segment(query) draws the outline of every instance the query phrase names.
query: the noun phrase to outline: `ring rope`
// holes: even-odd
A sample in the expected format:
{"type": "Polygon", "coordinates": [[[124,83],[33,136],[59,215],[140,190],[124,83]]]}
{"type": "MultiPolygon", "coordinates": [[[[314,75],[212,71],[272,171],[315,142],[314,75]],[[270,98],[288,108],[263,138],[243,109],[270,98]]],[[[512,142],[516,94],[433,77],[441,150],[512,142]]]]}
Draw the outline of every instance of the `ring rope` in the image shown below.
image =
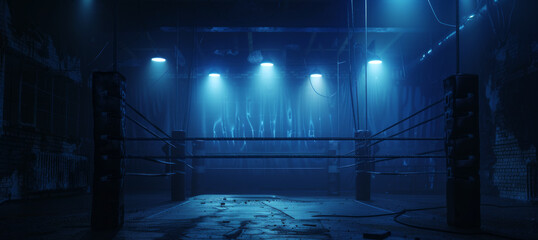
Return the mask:
{"type": "Polygon", "coordinates": [[[260,138],[258,137],[248,138],[240,138],[218,137],[214,138],[198,137],[189,137],[180,139],[168,138],[155,138],[133,137],[128,137],[124,138],[108,138],[114,140],[139,141],[151,141],[174,140],[197,141],[366,141],[370,140],[397,141],[441,141],[446,139],[439,137],[420,138],[414,137],[390,138],[364,138],[342,137],[316,137],[318,138],[310,137],[295,137],[291,138],[287,137],[260,138]]]}
{"type": "Polygon", "coordinates": [[[168,141],[163,138],[160,138],[157,134],[141,124],[141,123],[130,117],[126,115],[126,118],[134,123],[145,130],[149,133],[157,138],[157,140],[159,140],[163,142],[172,147],[177,149],[177,147],[168,141]]]}
{"type": "Polygon", "coordinates": [[[128,107],[141,117],[156,129],[164,135],[169,138],[171,138],[171,136],[169,135],[155,124],[153,123],[139,111],[132,106],[128,103],[126,103],[127,108],[128,107]]]}
{"type": "MultiPolygon", "coordinates": [[[[261,158],[265,159],[274,158],[333,158],[331,159],[340,158],[395,158],[446,158],[446,156],[434,155],[426,155],[422,156],[412,155],[381,155],[377,156],[361,155],[186,155],[188,156],[176,157],[174,158],[207,159],[224,159],[239,158],[237,159],[246,158],[261,158]]],[[[124,158],[136,159],[143,158],[166,159],[171,158],[168,156],[144,156],[128,155],[124,158]]]]}
{"type": "MultiPolygon", "coordinates": [[[[388,137],[390,139],[391,137],[399,135],[417,127],[418,127],[427,123],[443,117],[444,115],[444,113],[443,113],[434,117],[421,122],[410,127],[392,135],[388,137]]],[[[378,141],[367,146],[368,147],[370,147],[387,140],[388,139],[383,139],[385,140],[378,140],[378,141]]],[[[443,138],[442,140],[444,140],[443,138]]]]}
{"type": "Polygon", "coordinates": [[[419,114],[436,105],[443,102],[444,100],[444,98],[441,99],[429,105],[418,111],[403,119],[384,129],[377,133],[371,136],[373,137],[377,136],[382,133],[405,121],[419,114]]]}
{"type": "MultiPolygon", "coordinates": [[[[398,157],[394,157],[392,158],[388,158],[376,160],[362,162],[346,165],[339,167],[340,169],[345,168],[347,168],[359,165],[373,163],[381,162],[386,161],[397,159],[402,159],[398,157]]],[[[415,154],[418,155],[423,155],[438,152],[444,151],[444,149],[437,149],[439,150],[435,150],[421,153],[415,154]]]]}

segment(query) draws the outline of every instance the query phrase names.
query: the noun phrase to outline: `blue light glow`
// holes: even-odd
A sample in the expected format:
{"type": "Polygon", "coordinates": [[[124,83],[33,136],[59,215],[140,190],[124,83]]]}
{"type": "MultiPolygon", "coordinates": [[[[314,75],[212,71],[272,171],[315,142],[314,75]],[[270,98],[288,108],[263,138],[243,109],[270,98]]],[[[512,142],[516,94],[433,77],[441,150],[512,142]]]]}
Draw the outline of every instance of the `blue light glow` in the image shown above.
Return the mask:
{"type": "MultiPolygon", "coordinates": [[[[205,79],[202,84],[202,88],[200,88],[203,99],[209,109],[213,109],[210,111],[220,112],[225,98],[229,93],[225,79],[220,73],[214,72],[210,72],[205,79]]],[[[222,126],[222,122],[217,125],[222,126]]],[[[216,120],[215,124],[220,121],[216,120]]]]}
{"type": "Polygon", "coordinates": [[[264,62],[260,64],[260,66],[265,67],[272,67],[275,65],[272,63],[268,62],[264,62]]]}
{"type": "MultiPolygon", "coordinates": [[[[487,5],[484,5],[477,11],[469,16],[465,22],[458,28],[461,30],[463,30],[465,28],[465,24],[468,22],[472,19],[480,17],[484,15],[487,10],[487,5]]],[[[435,50],[445,43],[450,39],[456,35],[456,31],[452,31],[451,33],[446,36],[443,40],[439,41],[436,48],[428,50],[427,53],[429,55],[431,55],[434,50],[435,50]]],[[[426,53],[421,56],[420,61],[422,61],[424,60],[426,56],[426,53]]],[[[497,0],[494,0],[494,2],[497,2],[497,0]]]]}
{"type": "Polygon", "coordinates": [[[215,97],[223,93],[223,85],[221,77],[219,73],[210,73],[208,79],[208,84],[207,86],[209,91],[207,92],[214,96],[215,97]]]}
{"type": "Polygon", "coordinates": [[[367,63],[370,64],[374,64],[375,65],[382,64],[382,61],[380,60],[371,60],[367,63]]]}
{"type": "Polygon", "coordinates": [[[310,80],[309,78],[310,83],[309,83],[312,90],[311,94],[314,94],[311,96],[316,96],[316,97],[320,96],[324,96],[327,94],[327,90],[324,83],[323,79],[322,74],[316,73],[314,73],[310,75],[310,80]]]}
{"type": "Polygon", "coordinates": [[[91,7],[91,5],[93,2],[93,0],[82,0],[81,2],[83,7],[87,8],[91,7]]]}
{"type": "Polygon", "coordinates": [[[159,57],[155,57],[151,59],[151,61],[156,62],[166,62],[166,59],[164,58],[159,57]]]}
{"type": "Polygon", "coordinates": [[[275,90],[279,88],[280,84],[279,78],[278,69],[274,67],[274,64],[270,62],[261,62],[259,70],[258,68],[258,73],[254,81],[257,86],[265,91],[271,90],[275,90]]]}
{"type": "MultiPolygon", "coordinates": [[[[375,86],[370,84],[371,83],[381,84],[381,82],[384,82],[384,77],[383,64],[379,63],[375,64],[369,64],[367,65],[368,71],[367,70],[369,84],[367,85],[370,87],[371,87],[375,86]]],[[[377,61],[381,62],[381,60],[375,60],[373,61],[377,61]]]]}
{"type": "Polygon", "coordinates": [[[219,78],[220,76],[220,74],[218,73],[211,73],[210,72],[209,77],[214,78],[219,78]]]}

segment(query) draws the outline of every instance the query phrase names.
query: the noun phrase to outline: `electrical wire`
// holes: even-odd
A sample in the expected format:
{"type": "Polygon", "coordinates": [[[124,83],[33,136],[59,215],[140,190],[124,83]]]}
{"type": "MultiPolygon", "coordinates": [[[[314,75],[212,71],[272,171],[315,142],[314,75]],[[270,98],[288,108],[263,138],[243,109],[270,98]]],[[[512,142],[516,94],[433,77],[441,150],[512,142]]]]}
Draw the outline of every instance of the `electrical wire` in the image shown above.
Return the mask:
{"type": "Polygon", "coordinates": [[[177,173],[154,173],[156,174],[150,173],[126,173],[127,176],[144,176],[155,177],[166,176],[170,176],[175,174],[177,173]]]}
{"type": "Polygon", "coordinates": [[[373,217],[394,216],[393,219],[396,223],[409,227],[424,230],[446,233],[462,235],[486,235],[493,236],[501,238],[510,239],[517,239],[519,238],[505,236],[500,234],[490,232],[482,230],[475,231],[469,232],[456,231],[445,229],[435,228],[423,226],[416,225],[407,223],[400,220],[399,217],[409,212],[424,211],[428,210],[445,209],[447,206],[441,206],[437,207],[422,208],[410,209],[404,209],[400,211],[380,214],[366,215],[315,215],[311,217],[322,217],[329,218],[333,217],[338,218],[369,218],[373,217]]]}
{"type": "Polygon", "coordinates": [[[408,175],[425,174],[447,174],[447,172],[383,172],[369,171],[365,171],[359,170],[355,172],[362,173],[366,173],[376,175],[408,175]]]}
{"type": "Polygon", "coordinates": [[[315,215],[311,217],[330,217],[349,218],[360,218],[379,217],[386,216],[399,215],[397,214],[402,215],[406,213],[406,212],[419,211],[427,210],[442,209],[447,208],[445,206],[441,206],[437,207],[424,208],[410,209],[406,209],[399,211],[380,214],[366,215],[315,215]]]}
{"type": "Polygon", "coordinates": [[[312,83],[312,79],[310,78],[309,77],[309,82],[312,89],[316,94],[322,97],[327,98],[331,98],[335,96],[336,94],[336,92],[332,94],[329,96],[321,94],[316,90],[312,83]]]}
{"type": "Polygon", "coordinates": [[[109,42],[106,42],[104,46],[101,50],[94,58],[91,62],[86,65],[87,67],[91,65],[100,57],[103,52],[107,47],[109,44],[109,42]]]}
{"type": "Polygon", "coordinates": [[[171,162],[164,161],[156,159],[148,158],[140,158],[140,159],[149,161],[162,164],[169,165],[175,165],[175,163],[171,162]]]}
{"type": "Polygon", "coordinates": [[[439,24],[450,27],[456,27],[456,25],[448,24],[441,21],[438,17],[430,1],[431,0],[427,0],[429,4],[431,10],[435,18],[439,24]]]}
{"type": "Polygon", "coordinates": [[[351,0],[349,5],[348,6],[347,16],[348,34],[348,55],[349,79],[349,83],[350,97],[352,112],[354,128],[355,131],[358,130],[359,125],[360,125],[356,115],[358,115],[358,105],[357,108],[357,113],[354,111],[356,111],[354,102],[355,100],[353,96],[353,70],[352,66],[354,58],[352,58],[352,49],[354,46],[352,48],[353,41],[353,32],[352,34],[351,29],[352,27],[354,32],[353,5],[353,0],[351,0]]]}
{"type": "Polygon", "coordinates": [[[192,99],[191,83],[193,80],[194,70],[196,62],[197,52],[196,53],[197,43],[196,39],[197,35],[196,32],[196,28],[197,27],[193,26],[193,37],[192,42],[193,46],[192,47],[192,53],[188,74],[187,95],[188,93],[187,100],[187,109],[186,109],[183,121],[183,129],[187,130],[190,122],[190,117],[189,117],[191,109],[192,99]]]}
{"type": "MultiPolygon", "coordinates": [[[[334,93],[329,96],[325,95],[322,94],[318,92],[315,88],[312,83],[312,79],[310,76],[309,81],[309,83],[313,91],[318,95],[325,98],[331,98],[335,96],[337,92],[334,93]]],[[[308,69],[308,65],[305,58],[303,58],[304,67],[308,69]]]]}
{"type": "MultiPolygon", "coordinates": [[[[416,225],[407,223],[402,221],[398,219],[399,217],[407,212],[409,212],[412,210],[403,210],[395,215],[393,218],[394,222],[409,227],[417,229],[424,230],[439,232],[446,233],[462,235],[486,235],[493,236],[506,239],[520,239],[518,238],[506,236],[499,234],[486,231],[480,229],[480,230],[472,232],[468,232],[456,231],[445,229],[436,228],[416,225]]],[[[416,211],[425,210],[430,210],[428,209],[411,209],[416,211]]],[[[440,207],[443,208],[447,208],[445,207],[440,207]]],[[[433,209],[435,208],[430,208],[433,209]]]]}
{"type": "Polygon", "coordinates": [[[194,169],[194,167],[186,162],[187,161],[180,160],[176,160],[177,162],[182,163],[186,166],[190,168],[190,169],[194,169]]]}

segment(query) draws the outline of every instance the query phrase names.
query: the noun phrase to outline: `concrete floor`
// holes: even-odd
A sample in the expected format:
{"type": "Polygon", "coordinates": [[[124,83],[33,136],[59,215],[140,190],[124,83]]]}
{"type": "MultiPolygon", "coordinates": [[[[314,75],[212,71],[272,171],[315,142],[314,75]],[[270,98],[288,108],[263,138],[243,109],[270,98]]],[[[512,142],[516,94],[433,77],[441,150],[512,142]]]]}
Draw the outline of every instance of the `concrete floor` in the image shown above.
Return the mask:
{"type": "Polygon", "coordinates": [[[89,208],[91,203],[88,195],[51,199],[5,203],[0,206],[0,239],[363,239],[364,234],[382,234],[390,232],[388,239],[503,239],[496,234],[517,239],[538,239],[538,208],[527,203],[489,198],[484,198],[482,207],[483,231],[493,234],[480,234],[475,231],[465,231],[445,227],[445,208],[406,212],[398,218],[401,222],[418,226],[465,233],[459,234],[419,229],[403,225],[394,221],[394,213],[403,209],[441,207],[444,205],[444,196],[374,195],[373,200],[368,202],[358,202],[349,197],[286,197],[262,195],[204,195],[191,198],[187,201],[179,203],[168,202],[166,194],[126,195],[126,221],[123,229],[113,233],[93,233],[89,231],[89,208]]]}

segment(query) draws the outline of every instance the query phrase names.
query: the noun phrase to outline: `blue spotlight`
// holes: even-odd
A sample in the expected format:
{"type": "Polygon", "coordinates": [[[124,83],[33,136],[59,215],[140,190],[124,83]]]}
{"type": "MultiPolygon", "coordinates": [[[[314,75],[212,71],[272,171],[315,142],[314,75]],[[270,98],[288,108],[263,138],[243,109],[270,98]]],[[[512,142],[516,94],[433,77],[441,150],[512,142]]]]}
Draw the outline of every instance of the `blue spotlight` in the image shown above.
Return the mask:
{"type": "Polygon", "coordinates": [[[370,64],[374,64],[375,65],[382,64],[382,61],[380,60],[371,60],[367,63],[370,64]]]}
{"type": "Polygon", "coordinates": [[[310,75],[309,84],[310,82],[310,87],[312,88],[313,92],[314,93],[320,96],[325,97],[326,91],[325,85],[323,79],[323,75],[317,71],[316,71],[310,75]]]}
{"type": "Polygon", "coordinates": [[[220,77],[220,74],[218,73],[211,73],[210,72],[209,77],[216,78],[220,77]]]}
{"type": "Polygon", "coordinates": [[[156,62],[166,62],[166,59],[164,58],[159,57],[155,57],[151,59],[151,61],[156,62]]]}
{"type": "Polygon", "coordinates": [[[260,64],[260,66],[265,67],[272,67],[275,65],[273,63],[269,62],[264,62],[260,64]]]}

